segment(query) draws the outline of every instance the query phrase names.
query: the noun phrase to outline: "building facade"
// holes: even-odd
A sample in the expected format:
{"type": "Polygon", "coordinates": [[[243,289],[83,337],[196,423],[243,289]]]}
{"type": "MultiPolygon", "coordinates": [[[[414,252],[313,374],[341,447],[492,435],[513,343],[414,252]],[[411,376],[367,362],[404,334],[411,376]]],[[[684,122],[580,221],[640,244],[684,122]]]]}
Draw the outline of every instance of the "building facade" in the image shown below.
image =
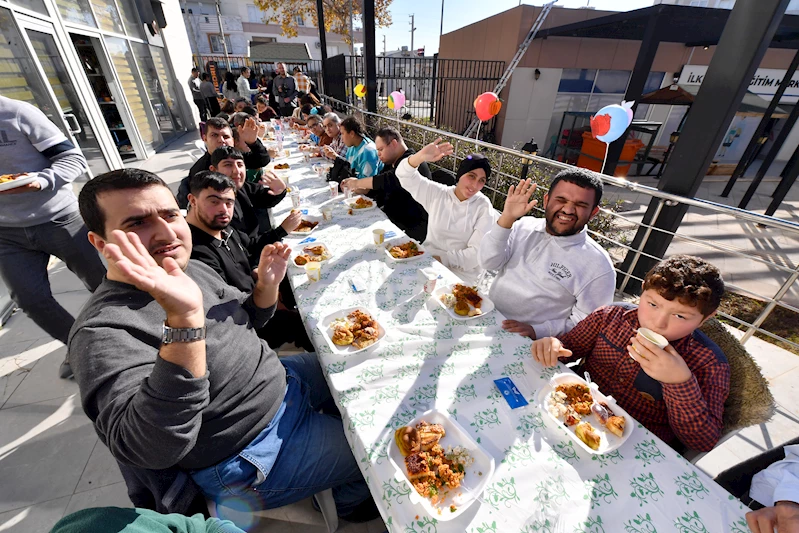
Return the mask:
{"type": "MultiPolygon", "coordinates": [[[[520,146],[534,137],[543,154],[549,153],[553,144],[562,141],[561,121],[565,112],[583,112],[594,113],[606,105],[620,103],[623,98],[637,58],[641,42],[632,40],[550,36],[532,42],[500,97],[505,102],[498,117],[496,132],[497,142],[507,147],[520,146]]],[[[540,7],[520,6],[444,35],[441,41],[439,58],[510,61],[541,11],[540,7]]],[[[671,84],[676,80],[682,84],[696,84],[698,78],[687,75],[692,69],[705,72],[716,46],[689,46],[676,42],[660,42],[643,94],[671,84]]],[[[667,145],[670,133],[676,129],[688,108],[683,106],[640,105],[634,118],[662,124],[654,144],[667,145]]],[[[606,11],[554,7],[542,28],[553,28],[614,14],[606,11]]],[[[795,50],[773,48],[768,50],[760,65],[763,73],[770,72],[774,79],[789,66],[795,50]]],[[[736,117],[730,127],[736,134],[734,142],[742,150],[747,145],[759,117],[736,117]]],[[[786,160],[799,143],[799,128],[794,128],[777,159],[786,160]]],[[[776,88],[757,85],[757,73],[749,91],[763,97],[765,105],[776,88]]],[[[788,91],[780,102],[786,106],[795,105],[797,96],[788,91]]],[[[721,150],[723,157],[733,160],[737,150],[721,150]]]]}

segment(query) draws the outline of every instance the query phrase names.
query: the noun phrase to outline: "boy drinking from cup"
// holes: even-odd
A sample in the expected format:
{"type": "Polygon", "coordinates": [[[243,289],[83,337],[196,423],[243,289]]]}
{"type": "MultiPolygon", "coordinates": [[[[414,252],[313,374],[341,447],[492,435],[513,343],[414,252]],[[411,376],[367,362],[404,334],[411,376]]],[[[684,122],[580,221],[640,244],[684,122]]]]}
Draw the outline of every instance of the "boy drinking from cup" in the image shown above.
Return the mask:
{"type": "Polygon", "coordinates": [[[724,284],[718,268],[696,257],[679,255],[662,261],[650,270],[644,280],[639,306],[609,305],[595,311],[562,336],[535,340],[531,348],[533,359],[546,366],[583,359],[585,368],[604,394],[613,396],[621,407],[660,438],[673,447],[709,451],[721,437],[723,407],[729,391],[730,371],[726,358],[719,348],[697,329],[715,314],[724,293],[724,284]],[[663,349],[649,338],[657,339],[651,332],[663,337],[669,342],[663,349]]]}

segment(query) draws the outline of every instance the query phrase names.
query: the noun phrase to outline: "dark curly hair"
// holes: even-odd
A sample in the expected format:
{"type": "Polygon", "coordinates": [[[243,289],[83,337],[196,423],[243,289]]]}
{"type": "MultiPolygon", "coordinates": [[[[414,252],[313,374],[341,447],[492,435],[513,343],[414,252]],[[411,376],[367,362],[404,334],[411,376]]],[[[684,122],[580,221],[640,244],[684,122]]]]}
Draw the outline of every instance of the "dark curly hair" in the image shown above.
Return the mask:
{"type": "Polygon", "coordinates": [[[725,287],[720,271],[713,265],[695,256],[683,255],[675,255],[658,263],[646,275],[643,285],[643,290],[653,289],[662,297],[670,301],[676,299],[683,304],[695,307],[706,317],[712,314],[718,307],[725,291],[725,287]]]}

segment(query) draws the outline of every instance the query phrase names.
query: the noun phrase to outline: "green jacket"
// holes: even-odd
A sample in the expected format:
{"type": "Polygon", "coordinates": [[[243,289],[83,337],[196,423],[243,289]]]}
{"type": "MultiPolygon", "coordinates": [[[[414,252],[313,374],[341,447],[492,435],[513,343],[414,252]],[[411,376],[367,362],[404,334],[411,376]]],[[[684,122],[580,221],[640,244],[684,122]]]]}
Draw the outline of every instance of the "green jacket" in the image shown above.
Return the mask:
{"type": "Polygon", "coordinates": [[[205,519],[203,515],[199,513],[191,517],[178,514],[161,514],[147,509],[107,507],[85,509],[71,514],[61,519],[52,529],[50,533],[104,533],[113,531],[115,533],[246,533],[241,529],[235,526],[232,522],[215,518],[205,519]]]}

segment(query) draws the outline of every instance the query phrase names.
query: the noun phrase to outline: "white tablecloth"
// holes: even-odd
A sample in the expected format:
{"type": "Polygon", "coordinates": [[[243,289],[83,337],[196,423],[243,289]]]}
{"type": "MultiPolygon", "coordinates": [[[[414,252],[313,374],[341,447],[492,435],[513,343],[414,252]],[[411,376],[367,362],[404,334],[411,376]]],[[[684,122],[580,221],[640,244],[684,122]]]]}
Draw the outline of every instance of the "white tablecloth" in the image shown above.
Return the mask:
{"type": "MultiPolygon", "coordinates": [[[[456,277],[429,256],[411,263],[394,264],[373,244],[372,229],[380,228],[402,234],[379,209],[348,215],[341,196],[331,202],[328,185],[295,155],[291,159],[291,185],[300,187],[304,209],[319,217],[322,203],[335,206],[333,221],[323,223],[309,236],[327,244],[333,258],[323,266],[320,283],[309,283],[303,270],[290,266],[290,277],[301,314],[315,344],[333,396],[342,412],[345,430],[353,452],[391,533],[489,532],[696,533],[747,533],[744,506],[640,424],[620,449],[605,455],[590,455],[581,449],[534,403],[538,393],[554,373],[568,371],[565,367],[543,369],[530,358],[530,340],[501,330],[502,316],[496,311],[471,321],[455,321],[434,300],[425,298],[417,269],[430,266],[445,277],[438,282],[455,283],[456,277]],[[393,431],[432,407],[448,413],[495,458],[496,470],[480,499],[453,521],[442,521],[409,501],[410,487],[388,462],[387,451],[393,444],[393,431]],[[367,351],[348,356],[335,356],[316,327],[318,320],[332,312],[355,306],[367,307],[388,332],[381,343],[367,351]],[[502,376],[511,376],[531,405],[511,411],[492,381],[502,376]],[[367,283],[365,292],[352,292],[349,277],[357,277],[367,283]]],[[[280,223],[292,207],[288,197],[273,209],[273,218],[280,223]]],[[[288,236],[284,241],[296,248],[303,237],[288,236]]]]}

